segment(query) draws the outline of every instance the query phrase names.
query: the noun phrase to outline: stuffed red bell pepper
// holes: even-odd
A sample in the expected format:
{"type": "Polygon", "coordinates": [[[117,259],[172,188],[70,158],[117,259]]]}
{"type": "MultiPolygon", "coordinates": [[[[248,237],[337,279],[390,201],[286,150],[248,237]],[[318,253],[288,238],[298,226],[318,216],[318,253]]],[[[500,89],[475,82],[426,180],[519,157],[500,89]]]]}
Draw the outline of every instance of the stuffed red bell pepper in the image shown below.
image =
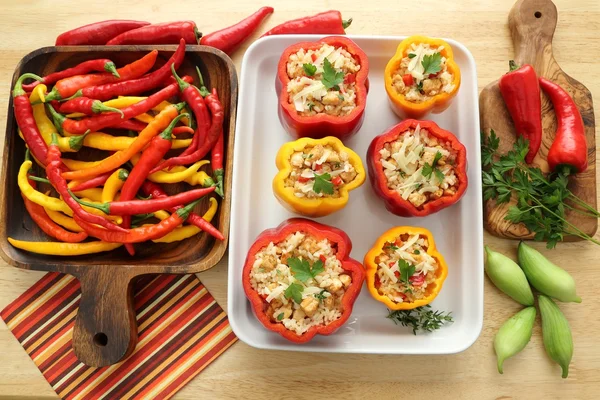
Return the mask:
{"type": "Polygon", "coordinates": [[[293,218],[285,221],[276,228],[266,230],[260,234],[249,250],[244,266],[242,279],[245,292],[259,321],[268,329],[295,343],[304,343],[312,339],[316,334],[329,335],[333,333],[345,323],[351,314],[353,305],[361,289],[364,278],[363,266],[356,260],[349,258],[352,244],[348,236],[339,229],[302,218],[293,218]]]}
{"type": "Polygon", "coordinates": [[[351,40],[345,37],[331,36],[315,42],[298,43],[287,48],[282,55],[278,65],[277,90],[279,94],[279,103],[278,112],[281,123],[288,132],[296,138],[303,137],[320,138],[333,135],[344,141],[359,130],[363,122],[368,88],[368,74],[369,66],[366,54],[351,40]]]}
{"type": "Polygon", "coordinates": [[[459,201],[465,192],[468,184],[466,172],[466,149],[451,132],[442,129],[432,121],[421,121],[409,119],[398,124],[382,134],[374,138],[369,147],[367,155],[368,172],[371,184],[377,195],[383,199],[386,207],[391,212],[402,217],[425,216],[434,213],[459,201]]]}

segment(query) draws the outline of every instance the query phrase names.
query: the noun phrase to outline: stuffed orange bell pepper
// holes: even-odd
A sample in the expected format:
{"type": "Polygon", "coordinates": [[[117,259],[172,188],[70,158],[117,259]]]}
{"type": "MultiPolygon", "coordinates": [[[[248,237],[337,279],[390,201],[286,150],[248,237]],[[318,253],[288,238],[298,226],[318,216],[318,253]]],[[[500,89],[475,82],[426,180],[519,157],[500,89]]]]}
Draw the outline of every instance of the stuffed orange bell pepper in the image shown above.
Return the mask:
{"type": "Polygon", "coordinates": [[[346,233],[336,228],[303,218],[293,218],[282,222],[278,227],[263,231],[250,248],[243,268],[242,277],[243,288],[256,316],[266,329],[277,333],[293,343],[304,343],[310,340],[316,335],[331,335],[349,319],[355,301],[361,290],[364,279],[364,270],[359,262],[349,257],[352,247],[352,243],[346,233]]]}
{"type": "Polygon", "coordinates": [[[453,52],[449,44],[440,39],[435,39],[422,36],[411,36],[400,43],[395,54],[386,66],[384,77],[385,86],[392,108],[396,114],[402,118],[421,118],[430,112],[439,113],[447,108],[458,91],[461,81],[460,70],[453,58],[453,52]]]}
{"type": "Polygon", "coordinates": [[[366,176],[365,170],[359,156],[352,150],[344,146],[340,140],[334,137],[327,137],[320,139],[303,138],[286,144],[281,147],[276,158],[276,164],[279,171],[273,181],[273,191],[280,203],[289,210],[305,216],[318,217],[330,214],[342,208],[347,204],[349,197],[349,192],[363,184],[366,176]]]}
{"type": "Polygon", "coordinates": [[[314,42],[298,43],[287,48],[283,53],[279,61],[276,88],[279,95],[278,115],[284,128],[295,138],[304,137],[321,138],[327,136],[334,136],[344,140],[356,133],[360,128],[363,122],[368,89],[368,79],[369,63],[366,55],[350,38],[338,36],[329,36],[314,42]]]}
{"type": "Polygon", "coordinates": [[[383,303],[391,310],[405,310],[423,306],[431,303],[441,290],[447,275],[447,265],[442,256],[436,249],[432,234],[427,229],[407,226],[400,226],[389,230],[379,237],[374,245],[365,256],[364,263],[366,270],[367,287],[374,299],[383,303]]]}

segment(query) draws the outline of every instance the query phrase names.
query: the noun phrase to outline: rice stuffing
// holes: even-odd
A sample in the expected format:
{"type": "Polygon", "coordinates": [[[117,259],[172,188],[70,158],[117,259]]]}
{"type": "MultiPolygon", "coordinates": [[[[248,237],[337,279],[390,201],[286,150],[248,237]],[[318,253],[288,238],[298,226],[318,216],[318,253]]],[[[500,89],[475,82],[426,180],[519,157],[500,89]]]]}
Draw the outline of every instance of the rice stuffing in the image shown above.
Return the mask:
{"type": "Polygon", "coordinates": [[[335,47],[324,43],[319,49],[311,50],[302,49],[291,55],[287,64],[287,73],[290,80],[287,85],[288,99],[290,104],[294,104],[296,110],[300,115],[307,116],[322,114],[337,116],[349,115],[356,107],[356,73],[360,70],[360,66],[351,54],[342,47],[335,47]]]}
{"type": "Polygon", "coordinates": [[[255,255],[255,259],[250,274],[250,281],[253,289],[264,298],[268,305],[266,312],[272,322],[282,324],[288,329],[300,335],[314,326],[327,325],[340,318],[344,310],[341,301],[352,280],[342,267],[341,261],[336,258],[337,249],[326,239],[318,240],[311,235],[301,232],[296,232],[287,236],[282,242],[269,244],[255,255]]]}
{"type": "Polygon", "coordinates": [[[398,94],[402,94],[408,101],[419,103],[429,100],[432,97],[441,93],[450,93],[454,90],[455,86],[453,82],[455,76],[447,70],[447,60],[441,53],[443,46],[436,47],[432,47],[428,44],[422,43],[412,43],[405,57],[402,58],[399,66],[392,76],[392,85],[398,94]]]}
{"type": "Polygon", "coordinates": [[[292,171],[285,181],[285,187],[293,187],[295,196],[305,198],[312,198],[331,197],[336,198],[340,197],[340,188],[346,184],[354,180],[357,175],[355,168],[349,161],[349,155],[344,151],[337,151],[330,145],[321,145],[319,144],[313,147],[305,147],[302,151],[298,151],[292,154],[290,161],[292,167],[292,171]]]}
{"type": "Polygon", "coordinates": [[[434,287],[439,267],[438,261],[427,252],[429,245],[427,237],[417,234],[402,234],[393,242],[386,242],[380,255],[375,258],[377,269],[375,276],[375,287],[381,295],[386,296],[396,303],[411,303],[428,297],[434,287]]]}
{"type": "Polygon", "coordinates": [[[428,130],[418,126],[400,134],[396,140],[386,143],[379,152],[380,160],[387,183],[388,188],[398,193],[403,199],[408,201],[418,209],[428,202],[436,200],[442,197],[455,195],[458,189],[459,181],[457,176],[455,163],[457,155],[450,142],[442,142],[430,134],[428,130]]]}

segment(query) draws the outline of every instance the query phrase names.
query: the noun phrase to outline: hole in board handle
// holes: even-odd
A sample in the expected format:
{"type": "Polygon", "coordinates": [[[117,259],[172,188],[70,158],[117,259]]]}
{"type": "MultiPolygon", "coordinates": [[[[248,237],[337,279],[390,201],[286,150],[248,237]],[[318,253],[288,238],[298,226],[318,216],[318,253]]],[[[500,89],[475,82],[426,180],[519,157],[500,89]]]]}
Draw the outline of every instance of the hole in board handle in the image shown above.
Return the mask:
{"type": "Polygon", "coordinates": [[[94,334],[93,340],[96,345],[100,347],[102,347],[106,346],[108,342],[108,338],[106,334],[101,332],[94,334]]]}
{"type": "Polygon", "coordinates": [[[542,17],[542,13],[538,11],[537,10],[534,14],[535,17],[539,19],[540,18],[542,17]]]}

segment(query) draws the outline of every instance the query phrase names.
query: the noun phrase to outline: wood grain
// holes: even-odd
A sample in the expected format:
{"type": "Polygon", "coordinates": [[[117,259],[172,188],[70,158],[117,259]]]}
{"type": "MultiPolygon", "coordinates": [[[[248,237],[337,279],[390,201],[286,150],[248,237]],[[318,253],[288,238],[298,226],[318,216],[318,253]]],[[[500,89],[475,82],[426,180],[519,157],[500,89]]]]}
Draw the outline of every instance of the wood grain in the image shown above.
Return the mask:
{"type": "MultiPolygon", "coordinates": [[[[16,122],[11,115],[8,121],[5,139],[3,173],[1,183],[3,189],[0,198],[0,219],[5,222],[0,226],[0,254],[8,263],[20,268],[68,273],[78,278],[82,286],[82,299],[74,330],[73,341],[75,353],[82,362],[92,366],[103,366],[116,363],[131,353],[137,342],[137,331],[132,308],[130,291],[132,279],[140,275],[162,273],[191,273],[204,271],[216,265],[226,251],[228,237],[232,165],[237,94],[237,74],[231,60],[219,50],[203,46],[187,46],[185,61],[179,69],[179,73],[197,77],[196,66],[201,69],[207,86],[217,88],[225,108],[224,132],[227,143],[225,154],[225,199],[221,201],[214,225],[222,231],[227,240],[220,241],[205,233],[174,243],[136,244],[136,257],[130,257],[123,248],[89,257],[53,257],[31,253],[14,248],[6,241],[7,237],[28,241],[47,240],[44,234],[31,220],[25,210],[16,184],[19,167],[22,162],[25,149],[24,143],[18,136],[16,122]]],[[[119,66],[127,64],[155,48],[160,51],[156,68],[165,63],[175,50],[175,46],[83,46],[79,47],[46,47],[27,54],[18,65],[13,76],[13,84],[22,73],[31,72],[42,75],[73,66],[88,59],[109,58],[119,66]]],[[[78,152],[69,154],[75,159],[94,160],[106,157],[108,152],[85,148],[78,152]]],[[[185,183],[164,187],[170,194],[186,190],[185,183]]],[[[201,215],[207,210],[209,195],[194,210],[201,215]]],[[[12,98],[7,106],[12,115],[12,98]]],[[[43,172],[37,167],[39,177],[43,172]]]]}
{"type": "MultiPolygon", "coordinates": [[[[582,304],[559,304],[571,324],[575,345],[575,351],[569,379],[560,380],[560,369],[544,353],[538,319],[532,340],[523,352],[506,362],[504,375],[498,374],[492,344],[494,336],[503,322],[520,308],[485,279],[484,325],[479,340],[465,352],[456,355],[420,356],[346,355],[257,350],[238,342],[179,392],[173,399],[237,399],[241,396],[248,400],[271,398],[317,399],[322,397],[352,399],[377,398],[486,399],[596,399],[600,390],[600,348],[597,337],[600,333],[600,303],[596,300],[600,270],[600,255],[596,246],[588,242],[560,243],[556,250],[546,252],[542,243],[532,243],[555,263],[567,269],[573,276],[583,300],[582,304]],[[283,373],[286,378],[284,387],[279,377],[283,373]]],[[[506,72],[507,62],[514,54],[507,18],[514,1],[455,0],[451,1],[423,0],[417,2],[374,0],[367,3],[357,0],[306,0],[300,3],[289,0],[282,0],[272,4],[276,11],[235,55],[232,59],[239,70],[245,49],[264,32],[283,21],[329,9],[340,9],[345,18],[353,17],[354,21],[347,33],[366,35],[410,35],[419,33],[458,40],[471,51],[476,61],[480,89],[506,72]],[[429,15],[444,16],[424,24],[424,18],[429,15]]],[[[162,0],[122,0],[89,2],[83,7],[75,0],[4,2],[0,8],[4,40],[0,45],[0,91],[8,94],[15,65],[28,52],[44,45],[51,45],[60,32],[80,25],[108,18],[141,19],[158,22],[182,19],[195,19],[204,33],[211,32],[238,21],[258,8],[257,2],[225,0],[200,3],[194,0],[179,0],[176,5],[162,0]]],[[[600,3],[596,0],[555,0],[560,16],[553,43],[553,52],[564,71],[581,80],[595,96],[600,95],[600,69],[595,54],[600,53],[600,3]]],[[[32,399],[57,399],[56,395],[4,324],[0,322],[0,393],[7,398],[32,399]]],[[[38,280],[45,273],[12,268],[0,259],[0,307],[4,307],[38,280]]],[[[227,306],[227,259],[226,255],[217,266],[198,275],[221,306],[227,306]]],[[[516,259],[516,242],[493,236],[485,231],[485,245],[516,259]]],[[[0,95],[0,136],[4,130],[8,98],[0,95]]],[[[600,102],[595,102],[595,115],[600,116],[600,102]]],[[[265,84],[271,89],[273,81],[265,84]]]]}
{"type": "MultiPolygon", "coordinates": [[[[553,54],[552,42],[557,24],[558,15],[556,7],[550,0],[519,0],[511,9],[508,19],[515,53],[514,58],[518,65],[531,64],[539,76],[543,76],[557,83],[573,97],[583,118],[588,147],[589,168],[582,173],[572,175],[569,179],[569,189],[576,195],[595,208],[597,204],[595,163],[596,157],[594,109],[591,93],[583,84],[568,75],[560,68],[553,54]]],[[[497,80],[484,87],[480,95],[480,104],[481,128],[486,135],[493,129],[500,139],[499,153],[503,154],[510,150],[515,142],[516,134],[512,120],[502,97],[497,80]]],[[[486,229],[494,235],[516,239],[533,239],[533,234],[522,224],[513,224],[504,219],[508,209],[517,202],[513,197],[509,203],[498,205],[493,199],[484,203],[484,217],[486,229]]],[[[548,97],[542,92],[542,123],[544,132],[540,149],[533,163],[538,166],[545,172],[549,172],[546,158],[555,136],[557,123],[552,104],[548,97]]],[[[569,210],[566,215],[569,222],[588,235],[593,236],[598,228],[597,219],[569,210]]],[[[576,236],[567,236],[565,240],[581,240],[576,236]]]]}

